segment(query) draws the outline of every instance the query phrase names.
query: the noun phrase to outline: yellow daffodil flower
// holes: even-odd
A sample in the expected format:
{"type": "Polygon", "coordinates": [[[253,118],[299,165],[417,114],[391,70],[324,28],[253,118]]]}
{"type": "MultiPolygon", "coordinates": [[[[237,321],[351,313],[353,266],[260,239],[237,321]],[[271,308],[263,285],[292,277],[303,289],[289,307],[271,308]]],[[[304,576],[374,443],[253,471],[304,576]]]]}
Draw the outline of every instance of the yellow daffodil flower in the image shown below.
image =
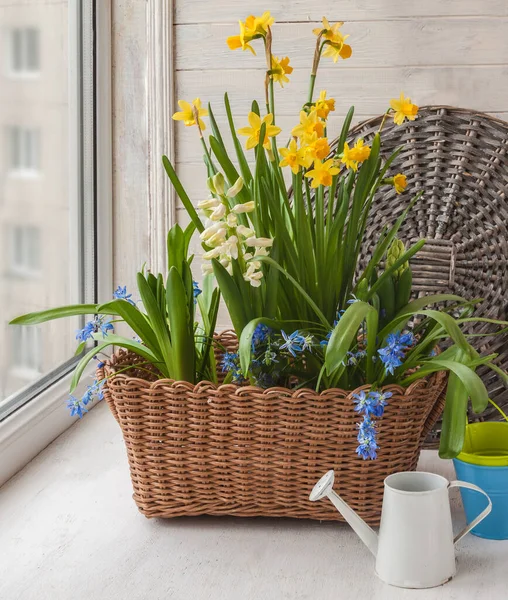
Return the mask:
{"type": "Polygon", "coordinates": [[[300,124],[294,127],[292,131],[292,136],[302,138],[305,136],[311,136],[315,131],[319,137],[323,137],[324,131],[324,124],[319,118],[316,110],[312,109],[308,114],[304,111],[300,111],[300,124]]]}
{"type": "Polygon", "coordinates": [[[206,128],[205,124],[200,117],[208,116],[208,111],[201,107],[201,100],[197,97],[191,104],[183,100],[179,100],[178,104],[182,110],[173,114],[173,120],[182,121],[184,122],[185,126],[191,126],[196,124],[195,115],[194,116],[193,106],[196,108],[198,113],[199,127],[202,131],[206,128]]]}
{"type": "Polygon", "coordinates": [[[278,135],[281,130],[279,127],[272,125],[273,117],[271,113],[268,114],[261,120],[260,116],[253,112],[250,112],[248,116],[250,127],[245,127],[237,130],[237,133],[241,135],[248,136],[246,143],[246,149],[251,149],[258,145],[261,127],[264,124],[266,124],[265,138],[263,141],[263,146],[267,149],[271,148],[269,138],[278,135]]]}
{"type": "Polygon", "coordinates": [[[402,91],[399,99],[390,99],[390,106],[394,113],[393,117],[395,124],[400,125],[403,123],[406,118],[411,121],[415,119],[418,112],[418,106],[412,104],[410,98],[405,98],[402,91]]]}
{"type": "Polygon", "coordinates": [[[297,174],[301,167],[307,167],[311,165],[305,148],[298,149],[296,140],[292,137],[288,148],[280,148],[279,152],[283,158],[278,165],[284,167],[289,166],[294,174],[297,174]]]}
{"type": "Polygon", "coordinates": [[[361,139],[356,142],[354,147],[350,148],[347,142],[344,144],[343,155],[342,153],[341,163],[345,164],[346,168],[349,168],[356,171],[359,163],[363,162],[369,158],[371,150],[370,146],[364,146],[364,141],[361,139]]]}
{"type": "Polygon", "coordinates": [[[322,32],[322,37],[325,39],[332,39],[339,33],[340,36],[339,30],[344,24],[344,22],[338,22],[334,25],[330,25],[330,24],[326,17],[322,17],[322,27],[317,28],[313,29],[313,33],[318,37],[322,32]]]}
{"type": "Polygon", "coordinates": [[[330,159],[324,162],[317,160],[314,161],[314,168],[306,173],[304,177],[312,178],[311,187],[316,189],[319,185],[328,186],[332,185],[332,177],[339,173],[339,168],[333,165],[333,159],[330,159]]]}
{"type": "Polygon", "coordinates": [[[304,149],[309,160],[309,164],[305,165],[308,167],[316,159],[323,160],[330,154],[331,150],[327,138],[323,137],[320,139],[315,131],[311,136],[304,136],[302,143],[302,148],[304,149]]]}
{"type": "MultiPolygon", "coordinates": [[[[344,60],[350,58],[352,54],[352,47],[344,43],[338,43],[328,42],[321,56],[327,57],[331,57],[334,63],[337,63],[339,57],[344,60]]],[[[344,39],[348,37],[350,36],[345,36],[344,39]]]]}
{"type": "Polygon", "coordinates": [[[272,55],[271,60],[271,75],[274,81],[278,82],[284,88],[284,83],[288,83],[290,79],[286,76],[293,72],[293,67],[289,66],[290,57],[285,57],[279,60],[278,58],[272,55]]]}
{"type": "Polygon", "coordinates": [[[407,185],[407,180],[406,176],[400,173],[396,174],[393,178],[393,183],[396,193],[399,194],[403,192],[406,189],[407,185]]]}
{"type": "Polygon", "coordinates": [[[256,17],[251,15],[246,18],[245,23],[239,20],[240,35],[227,37],[227,42],[228,46],[232,51],[241,48],[243,50],[249,50],[252,54],[257,55],[254,49],[250,44],[251,41],[258,38],[265,37],[269,27],[274,23],[273,17],[271,17],[270,12],[266,11],[261,17],[256,17]]]}
{"type": "Polygon", "coordinates": [[[315,108],[319,118],[327,119],[329,113],[335,110],[335,99],[331,98],[327,99],[326,96],[327,93],[326,90],[322,90],[318,99],[315,103],[315,108]]]}
{"type": "Polygon", "coordinates": [[[351,159],[356,161],[359,163],[363,162],[369,158],[372,149],[368,146],[364,146],[364,139],[358,139],[354,147],[350,151],[351,159]]]}

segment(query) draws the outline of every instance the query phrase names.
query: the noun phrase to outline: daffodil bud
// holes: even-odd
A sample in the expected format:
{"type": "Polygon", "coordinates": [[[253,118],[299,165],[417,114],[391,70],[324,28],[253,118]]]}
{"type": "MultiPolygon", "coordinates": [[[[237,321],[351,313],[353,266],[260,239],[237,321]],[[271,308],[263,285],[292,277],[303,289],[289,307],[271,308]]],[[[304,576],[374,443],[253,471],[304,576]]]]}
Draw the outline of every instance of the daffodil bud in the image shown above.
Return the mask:
{"type": "Polygon", "coordinates": [[[213,181],[213,185],[218,195],[224,195],[224,185],[225,183],[223,175],[219,172],[220,173],[215,174],[212,179],[213,181]]]}
{"type": "Polygon", "coordinates": [[[234,185],[228,189],[227,193],[226,191],[226,196],[230,198],[234,197],[242,190],[244,183],[243,179],[240,176],[236,181],[234,185]]]}
{"type": "Polygon", "coordinates": [[[245,203],[235,205],[231,210],[237,214],[238,214],[251,212],[255,210],[255,203],[254,201],[250,201],[245,203]]]}

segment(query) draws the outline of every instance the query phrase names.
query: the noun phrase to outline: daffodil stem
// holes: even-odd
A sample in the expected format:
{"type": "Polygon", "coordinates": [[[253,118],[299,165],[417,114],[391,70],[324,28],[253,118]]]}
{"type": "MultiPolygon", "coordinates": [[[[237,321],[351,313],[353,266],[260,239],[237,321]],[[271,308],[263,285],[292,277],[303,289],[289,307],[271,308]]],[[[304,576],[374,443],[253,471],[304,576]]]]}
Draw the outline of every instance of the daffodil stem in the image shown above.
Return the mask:
{"type": "Polygon", "coordinates": [[[387,117],[390,112],[391,109],[388,109],[384,114],[379,128],[377,133],[379,134],[381,133],[385,123],[387,117]]]}
{"type": "Polygon", "coordinates": [[[312,103],[313,94],[314,90],[316,77],[316,73],[312,73],[310,77],[310,81],[308,99],[307,103],[312,103]]]}
{"type": "Polygon", "coordinates": [[[269,85],[270,103],[270,111],[273,115],[272,124],[275,125],[275,113],[274,92],[274,82],[272,77],[270,77],[269,85]]]}
{"type": "Polygon", "coordinates": [[[211,158],[211,156],[206,144],[205,140],[201,134],[201,129],[200,132],[200,139],[210,168],[213,172],[217,172],[211,158]]]}

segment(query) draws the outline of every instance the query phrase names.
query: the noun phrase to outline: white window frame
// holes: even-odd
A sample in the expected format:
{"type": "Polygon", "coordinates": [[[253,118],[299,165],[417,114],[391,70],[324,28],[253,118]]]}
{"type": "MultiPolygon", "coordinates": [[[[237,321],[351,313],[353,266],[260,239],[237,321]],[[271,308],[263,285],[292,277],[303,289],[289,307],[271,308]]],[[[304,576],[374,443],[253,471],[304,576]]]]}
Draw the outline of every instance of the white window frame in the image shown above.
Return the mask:
{"type": "MultiPolygon", "coordinates": [[[[75,4],[82,8],[83,29],[77,12],[69,20],[70,57],[78,56],[77,49],[83,31],[94,32],[95,54],[100,60],[91,57],[83,66],[84,72],[92,70],[95,80],[84,78],[95,83],[95,106],[72,116],[71,123],[74,127],[75,155],[71,157],[70,163],[77,171],[70,173],[70,182],[77,182],[73,193],[81,193],[81,185],[85,194],[95,193],[96,202],[94,214],[72,214],[71,219],[92,219],[96,224],[94,240],[86,239],[93,236],[83,236],[81,244],[93,244],[92,251],[84,254],[88,257],[100,256],[94,275],[96,302],[102,302],[111,298],[112,282],[112,211],[111,66],[111,0],[81,0],[75,4]],[[84,139],[82,144],[76,143],[81,134],[80,124],[85,119],[94,119],[95,139],[84,139]],[[88,168],[91,159],[95,164],[95,173],[88,168]]],[[[71,359],[68,364],[57,373],[38,394],[0,422],[0,485],[10,478],[60,434],[76,422],[75,417],[71,417],[65,407],[65,400],[68,395],[74,363],[71,359]]],[[[78,85],[81,80],[81,65],[74,64],[71,70],[69,106],[77,106],[81,96],[78,85]]],[[[82,393],[95,366],[91,365],[85,372],[80,386],[76,391],[76,395],[82,393]]],[[[79,258],[77,251],[70,261],[75,267],[79,258]]],[[[85,263],[84,276],[91,276],[85,263]]]]}
{"type": "Polygon", "coordinates": [[[6,68],[6,74],[12,78],[38,78],[41,73],[41,38],[39,29],[36,27],[25,26],[19,27],[14,26],[7,31],[6,40],[5,56],[7,61],[6,68]],[[36,31],[37,41],[37,52],[38,50],[37,60],[38,64],[36,68],[32,68],[28,66],[28,51],[29,32],[36,31]],[[17,69],[14,64],[14,37],[17,32],[21,35],[21,68],[17,69]]]}
{"type": "Polygon", "coordinates": [[[40,175],[41,147],[41,137],[39,128],[15,125],[11,125],[6,128],[6,147],[9,159],[9,175],[12,177],[36,177],[40,175]]]}

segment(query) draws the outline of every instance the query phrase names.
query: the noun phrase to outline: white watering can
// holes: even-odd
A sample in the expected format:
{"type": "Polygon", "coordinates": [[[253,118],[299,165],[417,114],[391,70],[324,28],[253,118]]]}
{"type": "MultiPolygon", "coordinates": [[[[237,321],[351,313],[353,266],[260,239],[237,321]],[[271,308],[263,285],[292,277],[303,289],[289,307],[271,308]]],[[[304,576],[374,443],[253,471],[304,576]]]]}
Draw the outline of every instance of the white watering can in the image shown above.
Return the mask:
{"type": "Polygon", "coordinates": [[[333,491],[334,471],[330,470],[316,484],[310,495],[310,501],[317,501],[326,495],[376,558],[376,574],[387,584],[405,588],[428,588],[438,586],[450,580],[456,573],[454,545],[490,513],[492,506],[489,496],[476,485],[460,481],[449,482],[443,476],[424,472],[402,472],[389,475],[384,482],[384,493],[379,536],[333,491]],[[484,494],[488,501],[487,507],[463,530],[454,539],[448,493],[451,487],[465,487],[484,494]]]}

